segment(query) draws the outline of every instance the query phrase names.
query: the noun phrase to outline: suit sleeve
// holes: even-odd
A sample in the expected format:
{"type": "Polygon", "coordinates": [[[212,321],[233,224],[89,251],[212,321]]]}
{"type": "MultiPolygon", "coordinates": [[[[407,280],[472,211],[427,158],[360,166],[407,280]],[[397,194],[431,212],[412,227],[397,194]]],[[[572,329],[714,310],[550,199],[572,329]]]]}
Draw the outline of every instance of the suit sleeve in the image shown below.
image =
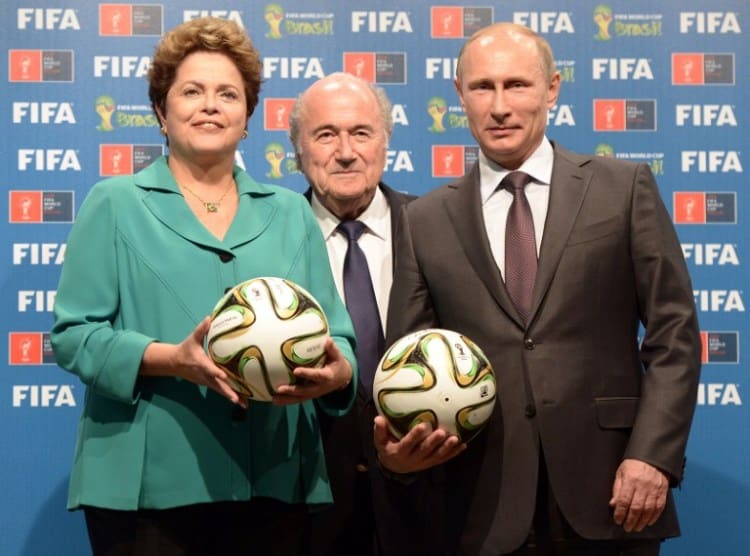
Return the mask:
{"type": "Polygon", "coordinates": [[[81,381],[98,394],[127,403],[134,403],[139,395],[136,383],[143,352],[154,339],[136,331],[119,329],[114,326],[119,310],[119,275],[116,259],[117,212],[110,190],[115,186],[110,183],[94,187],[83,204],[68,238],[65,259],[57,291],[54,311],[55,321],[51,331],[51,340],[57,363],[63,368],[77,375],[81,381]]]}
{"type": "Polygon", "coordinates": [[[701,359],[701,342],[691,283],[679,242],[648,165],[640,164],[636,170],[631,213],[631,250],[635,272],[639,315],[645,331],[640,348],[640,355],[645,371],[638,414],[625,456],[645,461],[668,473],[673,484],[678,484],[682,478],[685,452],[689,430],[696,403],[701,359]]]}
{"type": "Polygon", "coordinates": [[[426,282],[421,270],[411,227],[409,205],[405,205],[401,210],[395,244],[394,278],[389,301],[386,334],[386,345],[390,346],[397,340],[408,333],[421,329],[439,326],[433,307],[431,296],[426,282]]]}

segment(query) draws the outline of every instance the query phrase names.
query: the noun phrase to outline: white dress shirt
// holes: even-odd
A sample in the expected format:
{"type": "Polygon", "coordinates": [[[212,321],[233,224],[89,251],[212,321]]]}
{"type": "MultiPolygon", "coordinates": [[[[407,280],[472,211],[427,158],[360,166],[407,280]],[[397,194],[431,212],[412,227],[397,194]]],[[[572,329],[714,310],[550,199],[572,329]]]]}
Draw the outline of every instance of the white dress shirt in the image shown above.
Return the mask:
{"type": "MultiPolygon", "coordinates": [[[[480,190],[485,227],[494,259],[503,277],[505,268],[505,231],[508,212],[513,199],[513,194],[498,185],[510,171],[490,160],[480,151],[479,157],[480,179],[480,190]]],[[[549,201],[550,186],[554,155],[552,145],[545,136],[540,145],[524,163],[517,170],[530,174],[532,181],[525,187],[525,193],[529,203],[534,223],[536,246],[538,255],[542,239],[549,201]]]]}
{"type": "MultiPolygon", "coordinates": [[[[366,257],[380,315],[381,325],[385,326],[388,302],[393,279],[391,213],[389,205],[381,189],[377,188],[372,202],[357,219],[366,225],[366,229],[359,238],[358,243],[366,257]]],[[[343,266],[349,242],[344,235],[336,230],[340,220],[321,204],[313,192],[311,205],[326,242],[332,272],[341,299],[345,301],[343,285],[343,266]]]]}

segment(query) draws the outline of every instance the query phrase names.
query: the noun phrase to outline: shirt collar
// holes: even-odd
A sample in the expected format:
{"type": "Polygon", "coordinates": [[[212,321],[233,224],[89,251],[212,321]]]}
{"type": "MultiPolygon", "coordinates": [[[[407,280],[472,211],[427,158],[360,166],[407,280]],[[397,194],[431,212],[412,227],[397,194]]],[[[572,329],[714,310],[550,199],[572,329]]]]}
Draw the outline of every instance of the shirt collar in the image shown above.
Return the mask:
{"type": "MultiPolygon", "coordinates": [[[[365,224],[369,231],[381,239],[386,239],[388,236],[388,227],[390,226],[389,211],[389,206],[387,201],[379,186],[375,189],[375,194],[369,205],[357,219],[365,224]]],[[[312,190],[311,201],[311,207],[320,225],[324,238],[327,240],[334,234],[339,223],[340,219],[327,209],[319,200],[314,190],[312,190]]]]}
{"type": "MultiPolygon", "coordinates": [[[[527,160],[525,160],[517,170],[525,172],[531,176],[534,183],[542,185],[550,185],[554,156],[554,151],[546,135],[540,144],[527,160]]],[[[510,171],[488,158],[480,149],[478,158],[480,171],[480,188],[482,203],[485,203],[496,190],[499,183],[510,171]]]]}

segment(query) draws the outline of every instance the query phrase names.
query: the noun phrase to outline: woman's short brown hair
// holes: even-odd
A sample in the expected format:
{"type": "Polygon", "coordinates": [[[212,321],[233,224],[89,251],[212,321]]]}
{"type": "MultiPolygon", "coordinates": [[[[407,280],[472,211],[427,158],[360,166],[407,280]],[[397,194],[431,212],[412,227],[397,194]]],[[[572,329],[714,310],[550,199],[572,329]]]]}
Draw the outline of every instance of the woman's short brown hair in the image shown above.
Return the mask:
{"type": "Polygon", "coordinates": [[[252,114],[258,102],[262,79],[260,55],[243,29],[233,21],[210,17],[205,17],[189,21],[174,28],[163,37],[155,49],[151,67],[148,72],[149,94],[152,108],[155,113],[165,115],[167,94],[174,81],[178,69],[183,60],[191,53],[202,51],[222,53],[231,59],[241,75],[244,85],[248,119],[252,114]]]}

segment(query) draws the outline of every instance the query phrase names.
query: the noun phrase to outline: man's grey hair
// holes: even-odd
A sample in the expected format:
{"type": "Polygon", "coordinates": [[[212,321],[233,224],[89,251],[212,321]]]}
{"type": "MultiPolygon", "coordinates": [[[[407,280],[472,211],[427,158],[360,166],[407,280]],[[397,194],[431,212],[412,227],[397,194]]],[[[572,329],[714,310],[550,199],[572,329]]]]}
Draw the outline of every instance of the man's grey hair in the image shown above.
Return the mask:
{"type": "MultiPolygon", "coordinates": [[[[334,78],[340,81],[344,81],[348,80],[360,82],[371,91],[376,99],[379,109],[381,119],[386,137],[386,144],[389,140],[393,131],[392,105],[385,92],[382,88],[375,85],[370,82],[350,74],[342,72],[338,72],[327,75],[324,79],[334,78]]],[[[296,154],[299,155],[301,151],[300,136],[301,120],[306,107],[305,102],[306,91],[299,95],[296,99],[290,114],[289,125],[289,138],[296,154]]]]}

